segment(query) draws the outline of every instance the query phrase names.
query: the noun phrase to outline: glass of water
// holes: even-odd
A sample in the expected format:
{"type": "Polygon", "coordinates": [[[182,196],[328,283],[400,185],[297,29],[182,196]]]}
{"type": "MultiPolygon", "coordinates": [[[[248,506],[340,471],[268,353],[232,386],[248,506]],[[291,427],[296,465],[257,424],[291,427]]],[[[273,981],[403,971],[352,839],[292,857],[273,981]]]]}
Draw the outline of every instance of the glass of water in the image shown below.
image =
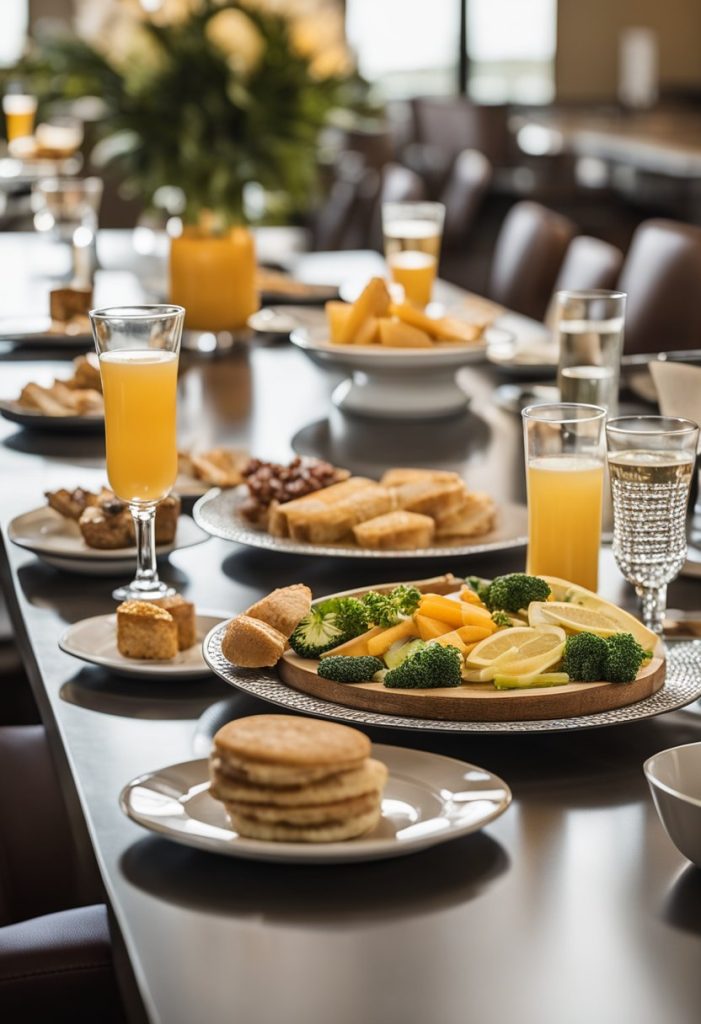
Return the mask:
{"type": "Polygon", "coordinates": [[[551,323],[559,348],[558,385],[562,402],[593,404],[605,408],[610,415],[617,412],[626,295],[622,292],[601,290],[561,291],[556,294],[551,323]]]}
{"type": "Polygon", "coordinates": [[[626,580],[634,586],[642,602],[642,615],[645,625],[659,634],[663,631],[667,584],[676,578],[684,564],[687,550],[686,521],[690,484],[695,463],[699,431],[697,424],[687,419],[659,416],[629,416],[610,420],[606,426],[608,457],[614,516],[613,551],[618,566],[626,580]]]}

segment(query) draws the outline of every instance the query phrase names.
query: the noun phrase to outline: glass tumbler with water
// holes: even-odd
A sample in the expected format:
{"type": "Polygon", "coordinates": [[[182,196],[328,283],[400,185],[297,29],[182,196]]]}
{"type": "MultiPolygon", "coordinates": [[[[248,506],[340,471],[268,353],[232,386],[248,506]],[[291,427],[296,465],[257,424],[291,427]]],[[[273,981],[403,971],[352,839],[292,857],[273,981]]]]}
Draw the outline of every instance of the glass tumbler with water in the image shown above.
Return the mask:
{"type": "Polygon", "coordinates": [[[642,616],[646,627],[662,634],[667,584],[677,576],[684,564],[687,550],[686,521],[690,484],[695,463],[699,430],[694,421],[658,415],[610,419],[606,427],[609,469],[614,513],[613,551],[618,566],[626,580],[634,586],[642,602],[642,616]]]}
{"type": "Polygon", "coordinates": [[[617,410],[626,295],[621,292],[601,290],[584,291],[561,291],[556,294],[552,324],[559,348],[558,383],[561,401],[594,404],[605,408],[609,414],[615,414],[617,410]]]}

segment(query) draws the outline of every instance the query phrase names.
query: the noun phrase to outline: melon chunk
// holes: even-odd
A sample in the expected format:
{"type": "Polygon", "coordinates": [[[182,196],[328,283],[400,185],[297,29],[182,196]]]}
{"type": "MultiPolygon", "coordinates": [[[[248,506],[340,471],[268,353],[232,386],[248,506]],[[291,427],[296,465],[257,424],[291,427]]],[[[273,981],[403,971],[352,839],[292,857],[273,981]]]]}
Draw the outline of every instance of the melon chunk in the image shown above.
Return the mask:
{"type": "Polygon", "coordinates": [[[368,653],[373,656],[379,657],[383,654],[398,640],[406,639],[417,636],[417,628],[413,620],[410,618],[382,631],[368,641],[368,653]]]}
{"type": "Polygon", "coordinates": [[[338,344],[343,343],[342,339],[344,326],[351,309],[350,305],[344,302],[338,301],[328,301],[325,305],[325,311],[329,328],[330,342],[338,344]]]}
{"type": "Polygon", "coordinates": [[[381,344],[389,347],[408,348],[423,348],[432,347],[432,340],[425,331],[406,323],[396,318],[384,318],[379,321],[379,335],[381,344]]]}
{"type": "Polygon", "coordinates": [[[427,641],[437,638],[450,631],[450,625],[438,620],[419,613],[415,613],[414,618],[419,635],[422,640],[427,641]]]}
{"type": "Polygon", "coordinates": [[[384,631],[382,627],[376,626],[362,634],[322,654],[321,658],[338,655],[349,656],[369,656],[368,643],[371,639],[384,631]]]}

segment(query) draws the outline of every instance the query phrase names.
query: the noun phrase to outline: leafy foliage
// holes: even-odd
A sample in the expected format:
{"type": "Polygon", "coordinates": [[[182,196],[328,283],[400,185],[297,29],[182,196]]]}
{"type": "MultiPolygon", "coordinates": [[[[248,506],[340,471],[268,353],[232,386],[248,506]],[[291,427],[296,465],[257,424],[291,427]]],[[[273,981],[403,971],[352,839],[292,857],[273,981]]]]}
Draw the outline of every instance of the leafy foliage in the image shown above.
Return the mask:
{"type": "Polygon", "coordinates": [[[102,121],[103,155],[123,171],[127,191],[151,202],[157,189],[165,185],[179,186],[186,196],[185,218],[194,222],[204,213],[215,213],[223,225],[243,220],[243,186],[255,180],[267,190],[286,193],[291,214],[306,208],[316,185],[316,142],[333,109],[362,103],[365,85],[357,75],[344,72],[322,76],[314,73],[312,59],[295,48],[288,18],[232,1],[201,0],[184,20],[159,25],[143,17],[135,21],[133,53],[120,61],[103,54],[90,43],[63,32],[44,36],[17,70],[32,86],[41,101],[98,95],[106,107],[102,121]],[[250,25],[238,45],[235,31],[223,44],[211,29],[213,20],[235,10],[250,25]],[[252,34],[256,52],[250,55],[252,34]]]}

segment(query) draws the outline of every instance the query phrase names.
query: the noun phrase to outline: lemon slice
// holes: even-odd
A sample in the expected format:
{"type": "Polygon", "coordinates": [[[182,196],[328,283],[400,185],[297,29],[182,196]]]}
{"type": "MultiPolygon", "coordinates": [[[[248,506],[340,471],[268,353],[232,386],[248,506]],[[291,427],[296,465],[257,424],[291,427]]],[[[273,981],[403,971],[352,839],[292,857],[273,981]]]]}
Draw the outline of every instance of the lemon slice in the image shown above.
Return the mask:
{"type": "MultiPolygon", "coordinates": [[[[597,608],[582,606],[565,602],[532,602],[529,608],[529,623],[533,626],[557,625],[573,633],[592,632],[604,638],[627,629],[608,610],[604,611],[597,608]]],[[[612,606],[611,611],[617,610],[612,606]]]]}
{"type": "Polygon", "coordinates": [[[546,602],[549,609],[562,603],[572,606],[597,610],[615,622],[617,627],[616,631],[630,632],[645,649],[653,650],[660,639],[655,633],[645,627],[637,618],[591,591],[578,585],[558,578],[542,576],[551,588],[554,601],[546,602]]]}
{"type": "Polygon", "coordinates": [[[541,656],[547,656],[556,648],[564,643],[566,638],[564,631],[555,624],[548,623],[536,628],[530,627],[518,627],[501,630],[477,644],[469,654],[467,660],[468,667],[486,667],[493,666],[497,660],[502,661],[507,654],[509,663],[525,660],[532,660],[541,656]]]}

